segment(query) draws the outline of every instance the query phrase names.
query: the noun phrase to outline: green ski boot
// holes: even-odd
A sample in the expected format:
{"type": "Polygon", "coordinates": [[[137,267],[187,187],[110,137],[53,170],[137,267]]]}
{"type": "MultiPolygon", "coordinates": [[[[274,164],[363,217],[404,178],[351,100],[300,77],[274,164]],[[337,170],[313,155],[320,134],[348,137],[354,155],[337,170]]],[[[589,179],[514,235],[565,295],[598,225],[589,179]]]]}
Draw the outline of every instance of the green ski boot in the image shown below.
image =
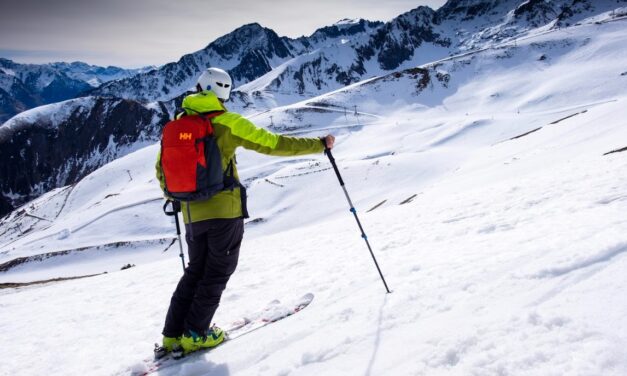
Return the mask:
{"type": "Polygon", "coordinates": [[[162,345],[155,344],[154,355],[154,359],[159,359],[167,355],[167,354],[171,354],[174,358],[179,358],[183,355],[183,351],[180,343],[181,337],[170,337],[164,336],[162,341],[162,345]]]}
{"type": "Polygon", "coordinates": [[[181,341],[181,337],[171,337],[163,336],[162,346],[168,353],[179,348],[180,348],[181,341]]]}
{"type": "Polygon", "coordinates": [[[186,354],[205,348],[211,348],[217,346],[225,340],[225,332],[217,326],[212,326],[204,336],[190,330],[186,331],[180,341],[180,345],[183,349],[183,353],[186,354]]]}

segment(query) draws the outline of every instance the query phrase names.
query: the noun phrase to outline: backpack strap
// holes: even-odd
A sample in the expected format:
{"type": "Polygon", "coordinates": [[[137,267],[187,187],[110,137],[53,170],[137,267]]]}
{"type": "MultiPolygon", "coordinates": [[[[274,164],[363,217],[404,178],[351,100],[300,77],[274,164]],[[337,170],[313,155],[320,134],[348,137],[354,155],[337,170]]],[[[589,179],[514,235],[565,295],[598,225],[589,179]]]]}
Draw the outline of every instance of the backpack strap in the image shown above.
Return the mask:
{"type": "Polygon", "coordinates": [[[229,161],[224,174],[224,180],[225,190],[233,190],[236,188],[240,188],[240,196],[242,212],[243,218],[249,218],[249,214],[247,208],[247,192],[245,187],[239,180],[235,178],[234,173],[234,158],[229,161]]]}
{"type": "Polygon", "coordinates": [[[231,191],[235,188],[239,186],[239,181],[235,178],[234,173],[233,159],[231,159],[225,169],[223,181],[224,181],[224,189],[227,190],[231,190],[231,191]]]}

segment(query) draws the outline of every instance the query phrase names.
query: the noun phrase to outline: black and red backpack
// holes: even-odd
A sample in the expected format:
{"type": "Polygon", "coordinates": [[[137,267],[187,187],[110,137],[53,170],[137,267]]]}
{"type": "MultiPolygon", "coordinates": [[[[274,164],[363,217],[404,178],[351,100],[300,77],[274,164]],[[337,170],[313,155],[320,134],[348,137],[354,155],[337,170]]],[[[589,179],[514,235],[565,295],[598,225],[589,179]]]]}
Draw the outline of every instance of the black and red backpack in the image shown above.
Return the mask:
{"type": "Polygon", "coordinates": [[[167,123],[164,127],[161,142],[161,166],[165,182],[165,194],[173,199],[181,201],[195,201],[206,200],[220,191],[233,187],[225,187],[226,174],[222,169],[222,158],[216,140],[212,123],[213,118],[223,113],[223,111],[216,111],[210,113],[191,115],[184,114],[180,117],[167,123]]]}

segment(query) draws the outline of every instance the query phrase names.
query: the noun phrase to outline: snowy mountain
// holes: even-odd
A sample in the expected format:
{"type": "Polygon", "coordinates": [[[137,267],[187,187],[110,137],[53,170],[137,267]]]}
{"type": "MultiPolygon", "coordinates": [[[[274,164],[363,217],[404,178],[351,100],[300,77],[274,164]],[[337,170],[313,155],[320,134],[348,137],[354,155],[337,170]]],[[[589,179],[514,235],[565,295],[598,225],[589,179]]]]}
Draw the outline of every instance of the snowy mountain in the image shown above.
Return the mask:
{"type": "MultiPolygon", "coordinates": [[[[627,173],[626,83],[627,7],[578,20],[569,27],[527,29],[522,36],[364,80],[314,98],[250,115],[253,122],[277,131],[312,137],[332,132],[338,137],[334,153],[347,187],[392,293],[385,292],[331,167],[324,155],[284,158],[266,157],[242,150],[238,152],[239,172],[250,192],[250,213],[239,265],[224,294],[214,321],[224,326],[279,299],[284,303],[311,291],[316,298],[303,312],[199,356],[182,360],[162,375],[505,375],[625,375],[627,370],[623,349],[627,346],[627,302],[625,295],[627,257],[625,177],[627,173]]],[[[181,274],[174,224],[161,211],[163,199],[152,169],[159,145],[155,143],[110,162],[73,185],[50,191],[0,220],[0,277],[3,333],[13,340],[0,344],[2,374],[141,374],[160,334],[169,298],[181,274]]]]}
{"type": "Polygon", "coordinates": [[[99,67],[80,62],[66,63],[53,63],[40,65],[34,64],[21,64],[0,57],[0,123],[25,110],[39,106],[74,98],[108,81],[124,78],[154,68],[150,67],[139,69],[124,69],[116,67],[99,67]]]}
{"type": "MultiPolygon", "coordinates": [[[[332,26],[319,29],[310,36],[293,39],[278,36],[271,30],[256,24],[245,25],[211,43],[203,50],[184,56],[177,62],[124,79],[111,81],[92,91],[93,101],[101,101],[100,97],[125,98],[136,108],[143,108],[149,101],[160,100],[147,106],[154,108],[168,108],[171,114],[185,91],[193,86],[197,77],[206,66],[215,65],[228,69],[239,85],[229,106],[232,110],[252,114],[317,96],[369,78],[409,69],[461,52],[489,48],[539,30],[547,32],[579,22],[582,18],[608,11],[626,2],[622,0],[563,0],[550,2],[505,0],[501,1],[450,1],[436,11],[426,7],[418,7],[386,23],[357,20],[343,20],[332,26]]],[[[30,169],[26,178],[13,181],[15,173],[24,171],[2,166],[4,171],[12,171],[3,184],[0,215],[50,189],[75,182],[97,165],[93,165],[71,179],[59,179],[54,171],[67,171],[75,168],[62,165],[67,161],[79,161],[94,150],[92,145],[80,152],[80,159],[70,152],[59,157],[55,165],[42,171],[30,169]]],[[[44,127],[60,129],[73,125],[47,122],[48,117],[28,116],[15,120],[21,124],[31,119],[33,127],[20,127],[24,130],[44,127]]],[[[83,79],[87,66],[77,64],[68,66],[57,65],[59,70],[70,69],[76,79],[83,79]]],[[[141,114],[134,114],[123,119],[122,129],[132,130],[141,114]]],[[[10,147],[5,153],[9,159],[18,157],[23,149],[19,147],[10,147]]],[[[127,146],[136,141],[137,132],[131,131],[124,135],[127,146]]],[[[3,97],[0,90],[0,107],[13,108],[16,104],[3,97]]],[[[78,106],[68,112],[80,111],[81,102],[69,102],[69,106],[78,106]]],[[[92,116],[99,121],[107,118],[107,114],[92,116]]],[[[98,124],[98,129],[107,129],[108,125],[98,124]]],[[[62,90],[53,92],[59,100],[62,90]]],[[[64,86],[53,82],[50,87],[64,86]]],[[[31,136],[24,134],[24,141],[31,136]]],[[[26,162],[29,166],[38,163],[26,162]]]]}
{"type": "Polygon", "coordinates": [[[337,24],[319,29],[310,36],[293,39],[278,36],[275,32],[256,23],[245,25],[214,41],[202,50],[183,56],[178,62],[167,64],[156,70],[137,75],[126,79],[111,82],[95,90],[93,94],[119,97],[142,101],[166,101],[178,96],[193,88],[198,77],[208,66],[218,66],[228,70],[234,80],[236,86],[250,82],[264,75],[283,63],[298,56],[305,55],[312,51],[325,46],[341,44],[344,37],[352,37],[368,34],[383,23],[363,20],[349,21],[345,20],[337,24]]]}
{"type": "Polygon", "coordinates": [[[254,23],[245,25],[222,37],[217,39],[202,50],[183,56],[178,62],[167,64],[155,70],[137,75],[133,77],[108,83],[95,90],[93,95],[105,95],[145,101],[168,100],[180,95],[194,87],[197,78],[207,66],[214,65],[222,67],[230,72],[236,84],[244,83],[254,79],[271,70],[274,65],[293,55],[287,38],[281,38],[273,31],[254,23]]]}
{"type": "Polygon", "coordinates": [[[538,28],[553,29],[574,24],[583,18],[614,9],[626,1],[608,0],[596,1],[582,0],[546,1],[494,0],[490,1],[466,0],[448,2],[436,11],[426,7],[418,7],[384,24],[379,24],[365,33],[347,36],[328,44],[318,46],[283,63],[265,75],[239,88],[236,97],[246,108],[261,111],[280,105],[285,105],[343,87],[362,80],[438,60],[459,52],[485,48],[538,28]]]}

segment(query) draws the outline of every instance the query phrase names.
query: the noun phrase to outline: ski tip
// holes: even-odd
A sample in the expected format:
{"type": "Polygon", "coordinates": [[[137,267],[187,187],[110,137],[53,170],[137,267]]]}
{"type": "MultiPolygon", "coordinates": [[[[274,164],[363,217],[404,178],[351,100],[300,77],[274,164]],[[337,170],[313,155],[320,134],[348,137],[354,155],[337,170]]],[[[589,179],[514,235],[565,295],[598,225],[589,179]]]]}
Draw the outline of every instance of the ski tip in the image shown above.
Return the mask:
{"type": "Polygon", "coordinates": [[[300,304],[309,304],[313,299],[314,298],[314,294],[312,293],[307,293],[300,298],[298,302],[300,304]]]}

